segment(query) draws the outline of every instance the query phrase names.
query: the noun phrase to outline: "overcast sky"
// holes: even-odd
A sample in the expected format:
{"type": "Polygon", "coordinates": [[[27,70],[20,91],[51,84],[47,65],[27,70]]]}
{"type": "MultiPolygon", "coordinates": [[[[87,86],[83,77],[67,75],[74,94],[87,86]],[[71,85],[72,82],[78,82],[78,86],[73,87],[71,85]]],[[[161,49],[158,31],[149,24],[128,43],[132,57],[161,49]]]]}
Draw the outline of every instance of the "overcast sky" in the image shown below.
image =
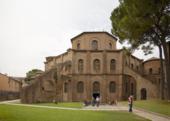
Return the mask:
{"type": "MultiPolygon", "coordinates": [[[[106,31],[110,32],[111,28],[110,16],[113,9],[119,5],[118,0],[0,0],[0,73],[6,73],[11,76],[25,76],[26,72],[34,68],[36,68],[44,70],[44,65],[45,57],[50,56],[54,56],[60,54],[64,52],[71,47],[70,39],[80,33],[84,31],[106,31]]],[[[144,58],[141,53],[137,52],[134,54],[141,58],[144,58]]],[[[157,56],[157,50],[152,56],[157,56]]],[[[149,57],[145,57],[145,59],[151,57],[151,55],[149,57]]]]}

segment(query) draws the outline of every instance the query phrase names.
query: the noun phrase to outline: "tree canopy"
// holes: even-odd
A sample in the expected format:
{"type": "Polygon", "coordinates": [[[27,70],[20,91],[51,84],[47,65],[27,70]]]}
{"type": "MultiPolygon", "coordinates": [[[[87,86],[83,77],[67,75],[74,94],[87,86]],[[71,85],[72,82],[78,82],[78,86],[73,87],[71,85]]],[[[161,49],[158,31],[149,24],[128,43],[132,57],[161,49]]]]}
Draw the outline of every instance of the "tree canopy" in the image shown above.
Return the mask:
{"type": "Polygon", "coordinates": [[[26,77],[25,80],[26,82],[30,82],[32,79],[33,78],[38,75],[42,73],[43,73],[43,71],[38,69],[33,69],[31,70],[26,73],[26,77]]]}
{"type": "Polygon", "coordinates": [[[150,54],[152,51],[152,45],[155,45],[159,47],[161,53],[163,49],[163,53],[165,57],[166,80],[168,87],[168,97],[170,100],[170,60],[168,56],[168,52],[166,44],[167,40],[170,39],[170,0],[118,0],[120,1],[120,5],[115,9],[113,11],[110,18],[112,23],[112,33],[117,36],[119,37],[119,41],[121,42],[128,41],[129,44],[131,44],[131,49],[135,49],[142,45],[142,49],[143,49],[145,53],[150,54]]]}
{"type": "Polygon", "coordinates": [[[170,1],[168,0],[120,0],[120,5],[113,11],[111,16],[112,26],[112,33],[120,38],[120,42],[124,42],[126,40],[135,48],[144,43],[149,42],[152,44],[157,43],[162,38],[160,37],[165,37],[166,39],[170,38],[170,1]]]}

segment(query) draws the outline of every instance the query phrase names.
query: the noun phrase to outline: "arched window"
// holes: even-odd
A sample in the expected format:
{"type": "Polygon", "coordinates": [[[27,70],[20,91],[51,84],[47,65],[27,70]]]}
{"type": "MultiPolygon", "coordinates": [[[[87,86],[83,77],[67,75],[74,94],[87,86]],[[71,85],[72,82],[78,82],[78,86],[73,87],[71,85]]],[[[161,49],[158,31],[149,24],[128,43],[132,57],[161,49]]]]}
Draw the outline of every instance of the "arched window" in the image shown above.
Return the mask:
{"type": "Polygon", "coordinates": [[[77,92],[79,93],[83,93],[84,91],[84,83],[82,82],[78,82],[77,85],[77,92]]]}
{"type": "Polygon", "coordinates": [[[152,68],[149,68],[149,74],[152,74],[153,72],[152,68]]]}
{"type": "Polygon", "coordinates": [[[77,44],[77,48],[79,51],[80,47],[80,43],[77,44]]]}
{"type": "Polygon", "coordinates": [[[128,61],[126,59],[125,63],[126,67],[128,65],[128,61]]]}
{"type": "Polygon", "coordinates": [[[83,72],[83,60],[81,59],[79,59],[78,64],[78,72],[83,72]]]}
{"type": "Polygon", "coordinates": [[[139,70],[139,66],[136,66],[136,70],[138,71],[139,70]]]}
{"type": "Polygon", "coordinates": [[[95,72],[100,72],[100,60],[99,59],[95,59],[93,63],[93,67],[95,72]]]}
{"type": "Polygon", "coordinates": [[[113,71],[116,69],[116,60],[114,59],[113,58],[110,62],[110,70],[113,71]]]}
{"type": "Polygon", "coordinates": [[[162,79],[158,78],[158,84],[160,84],[161,80],[162,79]]]}
{"type": "Polygon", "coordinates": [[[161,68],[158,68],[158,74],[162,73],[161,72],[161,68]]]}
{"type": "Polygon", "coordinates": [[[116,86],[115,82],[111,82],[110,81],[109,88],[110,93],[115,93],[116,91],[116,86]]]}
{"type": "Polygon", "coordinates": [[[97,40],[93,40],[92,43],[92,49],[97,50],[98,48],[98,44],[97,40]]]}
{"type": "Polygon", "coordinates": [[[66,81],[64,84],[64,93],[67,93],[68,91],[68,83],[66,81]]]}
{"type": "Polygon", "coordinates": [[[100,91],[100,83],[96,81],[96,82],[93,83],[93,93],[99,93],[100,91]]]}
{"type": "Polygon", "coordinates": [[[112,45],[113,44],[109,43],[109,49],[112,49],[112,45]]]}
{"type": "Polygon", "coordinates": [[[131,68],[133,69],[133,64],[131,64],[131,68]]]}

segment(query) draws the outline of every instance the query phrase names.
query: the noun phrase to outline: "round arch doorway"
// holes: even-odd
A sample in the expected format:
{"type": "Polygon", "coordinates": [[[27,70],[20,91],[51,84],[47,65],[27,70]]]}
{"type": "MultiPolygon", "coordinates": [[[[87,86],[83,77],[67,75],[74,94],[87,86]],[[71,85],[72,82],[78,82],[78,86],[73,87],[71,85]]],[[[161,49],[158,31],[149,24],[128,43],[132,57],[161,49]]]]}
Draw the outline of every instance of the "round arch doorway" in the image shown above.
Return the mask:
{"type": "Polygon", "coordinates": [[[95,100],[97,97],[100,97],[100,83],[97,81],[96,80],[93,84],[93,91],[92,96],[95,100]]]}

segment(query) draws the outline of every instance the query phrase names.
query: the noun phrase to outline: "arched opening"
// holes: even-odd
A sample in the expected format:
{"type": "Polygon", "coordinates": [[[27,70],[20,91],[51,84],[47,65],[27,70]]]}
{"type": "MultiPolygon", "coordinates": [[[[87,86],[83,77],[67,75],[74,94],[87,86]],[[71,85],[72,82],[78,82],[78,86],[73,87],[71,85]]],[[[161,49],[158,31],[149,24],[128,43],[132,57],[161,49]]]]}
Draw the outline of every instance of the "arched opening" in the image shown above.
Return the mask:
{"type": "Polygon", "coordinates": [[[116,91],[116,83],[112,81],[111,83],[110,81],[109,88],[109,92],[111,93],[115,93],[116,91]]]}
{"type": "Polygon", "coordinates": [[[80,47],[80,43],[77,44],[77,48],[79,51],[80,47]]]}
{"type": "Polygon", "coordinates": [[[132,64],[131,64],[131,65],[132,70],[134,65],[132,64]]]}
{"type": "Polygon", "coordinates": [[[92,95],[94,99],[97,99],[95,98],[100,97],[100,83],[96,81],[96,82],[93,83],[93,94],[92,95]]]}
{"type": "Polygon", "coordinates": [[[141,91],[141,100],[146,100],[147,98],[147,93],[146,88],[142,88],[141,91]]]}
{"type": "Polygon", "coordinates": [[[115,59],[111,59],[110,64],[110,70],[111,72],[115,71],[116,67],[116,60],[115,59]]]}
{"type": "Polygon", "coordinates": [[[66,81],[64,84],[64,93],[68,93],[68,83],[66,81]]]}
{"type": "Polygon", "coordinates": [[[122,78],[124,78],[123,85],[123,99],[126,100],[127,100],[130,95],[133,95],[134,99],[136,99],[136,81],[133,77],[129,75],[126,75],[122,78]]]}
{"type": "Polygon", "coordinates": [[[99,59],[95,59],[93,63],[93,68],[95,72],[100,72],[100,60],[99,59]]]}
{"type": "Polygon", "coordinates": [[[84,63],[82,59],[79,59],[78,64],[78,72],[82,73],[83,71],[83,67],[84,63]]]}
{"type": "Polygon", "coordinates": [[[109,49],[112,49],[112,45],[113,44],[109,43],[109,49]]]}
{"type": "Polygon", "coordinates": [[[153,73],[153,69],[151,68],[149,68],[149,74],[152,74],[153,73]]]}
{"type": "Polygon", "coordinates": [[[92,48],[93,50],[97,50],[98,48],[98,44],[97,40],[93,40],[92,43],[92,48]]]}

